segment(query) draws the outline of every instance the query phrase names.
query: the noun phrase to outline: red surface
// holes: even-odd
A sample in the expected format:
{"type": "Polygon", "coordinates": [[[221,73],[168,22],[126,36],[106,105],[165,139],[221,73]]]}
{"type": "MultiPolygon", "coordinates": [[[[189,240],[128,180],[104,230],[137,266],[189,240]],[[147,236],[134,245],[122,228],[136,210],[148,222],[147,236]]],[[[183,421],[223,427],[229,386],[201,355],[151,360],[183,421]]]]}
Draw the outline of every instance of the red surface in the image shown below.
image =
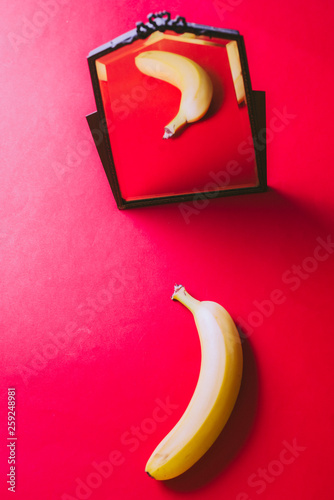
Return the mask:
{"type": "Polygon", "coordinates": [[[332,391],[333,320],[332,315],[332,279],[334,263],[332,136],[332,112],[329,91],[332,83],[333,5],[329,1],[296,3],[286,2],[168,2],[173,15],[182,14],[190,21],[240,30],[245,38],[253,87],[267,92],[269,192],[263,194],[198,201],[186,211],[179,204],[118,212],[97,154],[90,138],[85,115],[95,110],[86,57],[89,51],[146,19],[146,14],[164,7],[159,2],[73,2],[24,2],[12,1],[1,17],[2,160],[1,165],[1,316],[0,479],[1,499],[14,497],[7,489],[7,387],[16,387],[17,397],[16,497],[21,500],[116,499],[143,499],[172,500],[176,498],[302,500],[333,498],[332,463],[334,417],[332,391]],[[175,282],[183,283],[196,298],[219,301],[244,328],[245,373],[238,403],[227,427],[207,456],[184,476],[165,484],[152,480],[143,471],[150,452],[181,415],[193,391],[199,368],[199,345],[191,314],[169,298],[175,282]]]}
{"type": "Polygon", "coordinates": [[[155,42],[147,40],[145,45],[141,40],[134,43],[131,49],[124,47],[99,59],[107,68],[108,82],[100,82],[101,90],[107,123],[110,124],[110,139],[113,156],[123,198],[127,200],[157,196],[191,193],[195,191],[205,191],[205,185],[212,185],[215,176],[229,176],[225,189],[258,185],[254,155],[249,146],[249,141],[252,136],[247,107],[238,105],[225,45],[228,41],[214,38],[211,45],[199,44],[192,41],[179,41],[175,36],[175,40],[163,39],[155,42]],[[175,87],[163,81],[148,77],[140,72],[135,65],[134,59],[140,53],[150,50],[159,50],[175,53],[190,58],[202,66],[208,73],[213,83],[214,92],[211,105],[206,115],[200,122],[188,126],[178,133],[177,137],[167,140],[162,139],[164,128],[178,112],[180,100],[180,91],[175,87]],[[238,173],[230,176],[228,169],[231,164],[238,173]]]}

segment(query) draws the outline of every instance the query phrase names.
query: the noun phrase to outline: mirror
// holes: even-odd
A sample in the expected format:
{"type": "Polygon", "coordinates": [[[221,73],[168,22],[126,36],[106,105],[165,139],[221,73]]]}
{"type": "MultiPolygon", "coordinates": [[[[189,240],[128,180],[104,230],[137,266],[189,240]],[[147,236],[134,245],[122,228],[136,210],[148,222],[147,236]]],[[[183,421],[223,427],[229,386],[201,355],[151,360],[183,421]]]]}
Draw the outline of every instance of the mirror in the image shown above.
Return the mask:
{"type": "Polygon", "coordinates": [[[104,142],[100,145],[100,155],[119,208],[191,199],[200,192],[210,197],[247,192],[256,192],[265,190],[265,161],[263,152],[254,147],[254,138],[261,122],[251,87],[242,37],[237,32],[210,28],[183,22],[180,29],[179,18],[172,22],[167,12],[152,17],[147,25],[140,23],[137,29],[94,51],[88,56],[98,112],[94,118],[105,124],[104,142]]]}

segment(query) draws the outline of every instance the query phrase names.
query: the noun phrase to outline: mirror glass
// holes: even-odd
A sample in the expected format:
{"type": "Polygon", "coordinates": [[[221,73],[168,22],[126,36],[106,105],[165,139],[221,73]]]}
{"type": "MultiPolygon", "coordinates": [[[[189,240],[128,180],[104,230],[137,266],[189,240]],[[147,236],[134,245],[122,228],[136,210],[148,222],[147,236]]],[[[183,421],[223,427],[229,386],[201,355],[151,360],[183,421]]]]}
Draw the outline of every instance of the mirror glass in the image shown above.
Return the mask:
{"type": "Polygon", "coordinates": [[[188,33],[178,34],[172,31],[161,32],[157,31],[144,40],[138,39],[95,60],[96,69],[108,130],[114,165],[122,198],[127,201],[245,188],[259,186],[259,181],[243,73],[236,41],[188,33]]]}

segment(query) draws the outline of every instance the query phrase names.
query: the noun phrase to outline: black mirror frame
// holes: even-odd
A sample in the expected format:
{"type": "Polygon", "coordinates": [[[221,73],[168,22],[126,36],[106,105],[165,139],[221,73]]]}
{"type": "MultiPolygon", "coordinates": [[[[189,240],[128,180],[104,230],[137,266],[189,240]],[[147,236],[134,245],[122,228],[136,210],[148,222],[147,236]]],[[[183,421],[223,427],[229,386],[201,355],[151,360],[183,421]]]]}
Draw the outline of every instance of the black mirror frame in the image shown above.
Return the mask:
{"type": "MultiPolygon", "coordinates": [[[[265,92],[252,90],[244,39],[238,31],[218,28],[187,22],[184,17],[178,16],[173,20],[169,12],[163,11],[155,14],[148,14],[148,23],[138,22],[136,28],[91,51],[87,57],[96,104],[97,111],[86,116],[92,135],[116,202],[119,209],[179,202],[186,202],[194,200],[199,194],[186,194],[127,201],[122,198],[114,163],[97,73],[95,61],[101,57],[120,48],[133,43],[134,41],[146,38],[156,31],[164,32],[168,30],[180,34],[188,32],[198,35],[235,40],[238,45],[246,95],[250,124],[252,132],[259,182],[258,186],[247,187],[216,191],[214,197],[218,197],[263,192],[267,190],[266,144],[261,143],[261,147],[256,147],[257,141],[254,141],[261,131],[265,130],[266,123],[265,110],[265,92]]],[[[203,191],[202,195],[212,198],[212,193],[203,191]]]]}

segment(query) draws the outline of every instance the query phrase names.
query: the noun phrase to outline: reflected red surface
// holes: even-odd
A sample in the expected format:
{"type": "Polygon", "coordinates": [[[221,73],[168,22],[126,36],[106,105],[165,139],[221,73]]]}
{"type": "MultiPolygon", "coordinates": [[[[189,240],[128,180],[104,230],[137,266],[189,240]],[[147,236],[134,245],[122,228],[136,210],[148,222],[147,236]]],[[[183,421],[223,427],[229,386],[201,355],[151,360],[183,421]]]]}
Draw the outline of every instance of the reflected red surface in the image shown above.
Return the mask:
{"type": "Polygon", "coordinates": [[[107,67],[107,80],[100,83],[105,112],[110,131],[110,140],[113,157],[121,191],[123,198],[129,201],[134,199],[190,193],[194,191],[209,191],[217,176],[224,179],[225,184],[222,189],[252,186],[257,186],[257,172],[251,137],[252,136],[247,106],[238,106],[225,45],[229,40],[212,39],[211,43],[204,40],[186,40],[178,36],[171,36],[171,39],[162,37],[158,40],[136,41],[129,47],[124,47],[99,59],[107,67]],[[135,65],[134,60],[137,54],[146,50],[160,50],[176,53],[192,59],[202,66],[210,75],[214,88],[213,98],[208,112],[200,121],[188,125],[174,137],[167,140],[162,138],[165,125],[177,114],[181,95],[179,89],[163,81],[143,75],[135,65]]]}

